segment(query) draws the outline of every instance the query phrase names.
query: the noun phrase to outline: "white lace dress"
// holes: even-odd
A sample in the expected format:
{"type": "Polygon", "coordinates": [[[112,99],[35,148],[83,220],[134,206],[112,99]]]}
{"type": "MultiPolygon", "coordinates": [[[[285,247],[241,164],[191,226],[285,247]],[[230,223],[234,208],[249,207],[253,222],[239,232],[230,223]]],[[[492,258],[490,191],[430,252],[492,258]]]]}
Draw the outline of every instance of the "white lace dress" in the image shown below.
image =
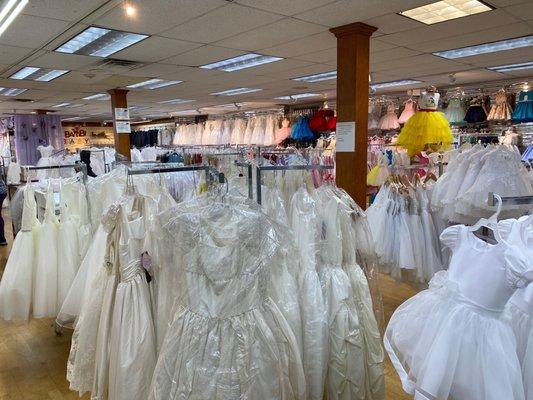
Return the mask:
{"type": "Polygon", "coordinates": [[[158,359],[152,382],[149,399],[154,400],[200,399],[204,400],[243,399],[255,400],[272,399],[305,399],[305,384],[300,355],[295,338],[285,318],[269,295],[270,267],[278,247],[283,244],[278,241],[270,220],[256,208],[239,202],[217,203],[209,198],[196,203],[185,203],[159,216],[158,220],[163,229],[158,241],[161,248],[170,250],[163,259],[164,266],[172,269],[178,278],[173,289],[176,303],[158,359]]]}

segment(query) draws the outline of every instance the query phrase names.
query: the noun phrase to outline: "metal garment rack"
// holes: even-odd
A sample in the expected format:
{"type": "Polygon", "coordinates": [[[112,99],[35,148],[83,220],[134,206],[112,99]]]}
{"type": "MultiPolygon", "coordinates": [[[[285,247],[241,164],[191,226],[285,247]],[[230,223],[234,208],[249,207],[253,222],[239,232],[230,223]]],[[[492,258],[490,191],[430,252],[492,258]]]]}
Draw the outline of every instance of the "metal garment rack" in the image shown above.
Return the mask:
{"type": "Polygon", "coordinates": [[[261,191],[262,185],[262,171],[282,171],[303,170],[313,171],[312,170],[322,171],[335,169],[333,165],[320,165],[315,165],[266,165],[256,166],[256,179],[257,201],[260,204],[262,204],[262,195],[261,191]]]}
{"type": "Polygon", "coordinates": [[[81,168],[81,169],[83,173],[83,181],[86,182],[88,177],[87,171],[87,167],[85,163],[79,163],[77,164],[66,164],[62,165],[40,166],[23,166],[22,165],[21,170],[25,170],[29,171],[34,170],[45,170],[49,169],[51,170],[55,169],[76,168],[81,168]]]}
{"type": "Polygon", "coordinates": [[[252,164],[248,162],[235,162],[235,165],[241,167],[247,168],[247,172],[248,190],[248,195],[249,199],[253,199],[253,181],[252,168],[252,164]]]}
{"type": "MultiPolygon", "coordinates": [[[[509,196],[507,197],[501,197],[502,205],[525,205],[529,204],[533,205],[533,196],[509,196]]],[[[494,192],[488,192],[488,205],[492,207],[492,206],[496,206],[497,202],[494,192]]]]}
{"type": "Polygon", "coordinates": [[[200,165],[196,166],[184,166],[165,168],[164,167],[141,169],[127,169],[127,176],[149,174],[165,173],[176,172],[199,171],[205,171],[206,175],[206,181],[210,183],[216,181],[222,184],[226,182],[225,175],[214,168],[215,167],[204,165],[200,165]]]}

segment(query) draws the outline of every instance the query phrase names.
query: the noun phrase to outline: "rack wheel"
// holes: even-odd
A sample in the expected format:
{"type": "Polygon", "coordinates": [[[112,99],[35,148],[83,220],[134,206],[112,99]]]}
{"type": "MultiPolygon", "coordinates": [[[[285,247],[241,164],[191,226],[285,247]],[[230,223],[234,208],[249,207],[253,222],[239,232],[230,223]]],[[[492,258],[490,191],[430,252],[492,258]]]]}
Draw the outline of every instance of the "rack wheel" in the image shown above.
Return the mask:
{"type": "Polygon", "coordinates": [[[63,332],[63,328],[56,322],[54,322],[54,329],[56,336],[62,336],[63,332]]]}

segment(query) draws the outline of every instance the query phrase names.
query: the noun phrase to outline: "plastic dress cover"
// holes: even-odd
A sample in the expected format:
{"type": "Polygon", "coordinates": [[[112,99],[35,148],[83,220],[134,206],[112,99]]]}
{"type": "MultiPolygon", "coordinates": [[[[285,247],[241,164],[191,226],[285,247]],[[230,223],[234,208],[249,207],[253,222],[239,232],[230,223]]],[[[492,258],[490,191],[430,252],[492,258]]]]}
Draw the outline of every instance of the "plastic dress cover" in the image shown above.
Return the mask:
{"type": "Polygon", "coordinates": [[[170,320],[158,358],[149,398],[167,400],[183,398],[220,399],[305,399],[305,382],[298,343],[287,321],[271,297],[272,273],[274,259],[284,245],[273,221],[248,202],[227,196],[223,203],[205,196],[197,200],[184,203],[160,215],[158,219],[161,230],[158,239],[162,275],[160,279],[166,282],[167,297],[176,299],[173,310],[169,315],[169,304],[158,304],[158,319],[170,320]]]}

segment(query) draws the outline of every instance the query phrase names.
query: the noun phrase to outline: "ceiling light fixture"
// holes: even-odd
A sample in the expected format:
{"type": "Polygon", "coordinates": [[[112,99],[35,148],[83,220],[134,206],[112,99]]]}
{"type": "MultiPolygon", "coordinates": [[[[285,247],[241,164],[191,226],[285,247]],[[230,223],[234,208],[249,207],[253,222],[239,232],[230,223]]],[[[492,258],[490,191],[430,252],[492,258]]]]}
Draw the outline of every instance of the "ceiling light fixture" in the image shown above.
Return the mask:
{"type": "Polygon", "coordinates": [[[194,100],[176,99],[170,99],[172,100],[168,100],[157,102],[160,104],[182,104],[196,101],[194,100]]]}
{"type": "Polygon", "coordinates": [[[533,46],[533,35],[522,37],[494,42],[478,45],[438,52],[434,52],[433,55],[449,59],[454,59],[502,51],[533,46]]]}
{"type": "Polygon", "coordinates": [[[69,72],[68,70],[64,70],[50,69],[35,67],[24,67],[9,77],[11,79],[21,80],[26,79],[38,81],[48,82],[61,76],[69,72]]]}
{"type": "Polygon", "coordinates": [[[91,26],[56,49],[55,51],[64,53],[85,55],[102,57],[106,57],[126,48],[142,40],[146,39],[149,35],[138,34],[115,30],[91,26]]]}
{"type": "Polygon", "coordinates": [[[321,95],[322,94],[310,93],[299,93],[301,94],[296,94],[278,97],[274,98],[280,100],[297,100],[305,98],[316,97],[320,97],[321,95]]]}
{"type": "Polygon", "coordinates": [[[28,4],[29,0],[9,0],[0,12],[0,34],[1,36],[4,32],[27,4],[28,4]]]}
{"type": "Polygon", "coordinates": [[[440,1],[401,12],[399,14],[429,25],[454,19],[485,12],[492,10],[494,8],[481,1],[475,0],[445,0],[440,1]]]}
{"type": "Polygon", "coordinates": [[[278,61],[283,60],[283,58],[258,54],[254,53],[248,53],[243,55],[236,57],[201,66],[199,68],[206,69],[211,69],[223,71],[228,72],[249,68],[261,65],[278,61]]]}
{"type": "Polygon", "coordinates": [[[131,2],[127,1],[125,1],[124,4],[124,10],[127,16],[131,18],[135,17],[137,11],[133,4],[131,2]]]}
{"type": "Polygon", "coordinates": [[[96,94],[88,96],[83,98],[85,100],[108,100],[110,99],[110,95],[106,93],[98,93],[100,94],[96,94]]]}
{"type": "Polygon", "coordinates": [[[151,89],[151,90],[177,84],[184,82],[182,81],[176,80],[168,81],[160,79],[150,79],[145,81],[130,85],[126,86],[129,88],[144,89],[151,89]]]}
{"type": "Polygon", "coordinates": [[[249,88],[238,88],[236,89],[232,89],[224,91],[213,93],[211,93],[211,95],[216,96],[230,96],[243,94],[257,92],[262,90],[264,89],[255,88],[257,89],[249,88]]]}
{"type": "Polygon", "coordinates": [[[386,82],[372,84],[371,87],[374,90],[385,88],[403,86],[418,84],[422,83],[422,82],[418,80],[414,80],[408,79],[406,80],[402,80],[386,82]]]}
{"type": "Polygon", "coordinates": [[[61,117],[61,121],[74,121],[82,119],[82,117],[78,117],[80,116],[76,117],[62,118],[61,117]]]}
{"type": "Polygon", "coordinates": [[[28,89],[10,88],[6,88],[0,87],[0,95],[7,96],[16,96],[26,91],[28,89]]]}
{"type": "Polygon", "coordinates": [[[331,71],[329,72],[328,72],[317,74],[293,78],[293,80],[298,81],[312,83],[328,80],[335,79],[337,78],[337,71],[331,71]]]}
{"type": "Polygon", "coordinates": [[[62,103],[51,106],[54,108],[74,108],[83,106],[85,104],[74,104],[66,102],[67,103],[62,103]]]}
{"type": "Polygon", "coordinates": [[[505,72],[509,72],[521,70],[532,69],[533,67],[533,61],[522,63],[496,66],[491,67],[487,67],[487,69],[498,72],[502,73],[505,72]]]}

